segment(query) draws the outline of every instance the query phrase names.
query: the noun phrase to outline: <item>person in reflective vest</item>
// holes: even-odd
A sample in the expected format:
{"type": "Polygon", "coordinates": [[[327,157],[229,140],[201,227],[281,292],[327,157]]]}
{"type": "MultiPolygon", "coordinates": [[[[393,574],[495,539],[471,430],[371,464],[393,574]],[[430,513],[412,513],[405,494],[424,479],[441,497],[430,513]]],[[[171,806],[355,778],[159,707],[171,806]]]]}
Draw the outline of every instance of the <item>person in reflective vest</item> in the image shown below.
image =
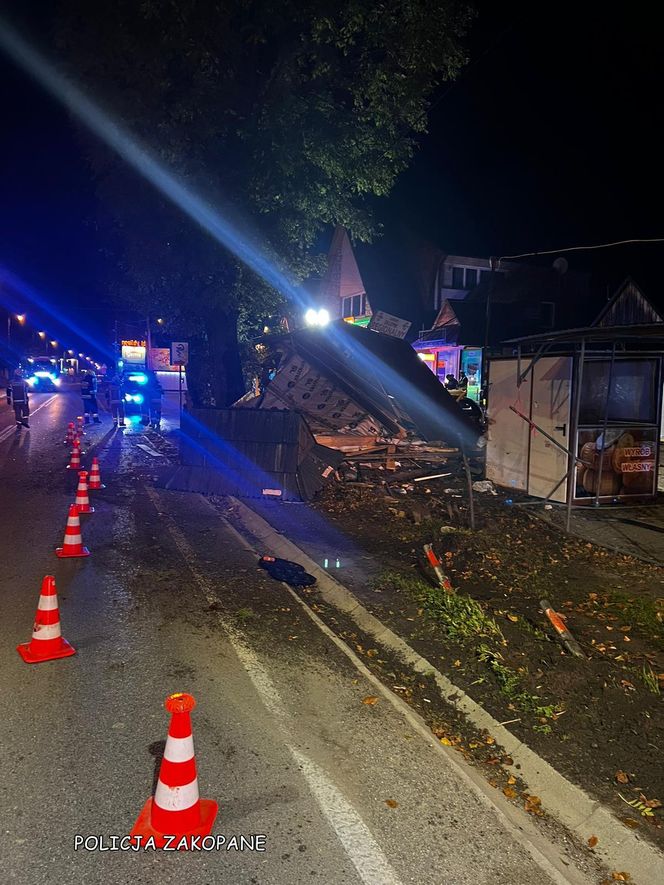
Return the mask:
{"type": "Polygon", "coordinates": [[[106,392],[106,396],[108,407],[112,417],[114,427],[125,427],[124,393],[123,384],[123,378],[120,373],[116,373],[111,378],[108,384],[106,392]]]}
{"type": "Polygon", "coordinates": [[[86,371],[83,376],[81,383],[81,394],[83,401],[84,423],[90,424],[90,417],[97,424],[101,423],[98,415],[97,392],[97,379],[95,374],[90,371],[86,371]]]}
{"type": "Polygon", "coordinates": [[[17,368],[7,387],[7,400],[8,404],[13,406],[16,418],[16,424],[19,429],[23,427],[29,428],[29,398],[28,385],[22,374],[21,370],[17,368]]]}

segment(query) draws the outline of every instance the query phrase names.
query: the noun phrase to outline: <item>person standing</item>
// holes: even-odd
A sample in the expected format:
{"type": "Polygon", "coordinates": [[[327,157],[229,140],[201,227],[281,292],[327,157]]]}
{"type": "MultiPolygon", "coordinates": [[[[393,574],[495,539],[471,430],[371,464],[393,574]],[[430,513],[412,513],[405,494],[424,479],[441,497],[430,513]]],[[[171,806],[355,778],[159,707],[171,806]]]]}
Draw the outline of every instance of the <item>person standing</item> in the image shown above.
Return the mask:
{"type": "Polygon", "coordinates": [[[111,378],[108,384],[106,392],[106,396],[108,407],[112,417],[114,427],[125,427],[124,393],[123,386],[123,379],[121,374],[116,372],[111,378]]]}
{"type": "Polygon", "coordinates": [[[28,385],[23,376],[21,369],[17,368],[14,372],[13,376],[8,385],[6,390],[8,404],[13,406],[16,419],[16,424],[19,429],[23,427],[29,428],[29,398],[28,385]]]}
{"type": "Polygon", "coordinates": [[[469,380],[464,371],[462,370],[459,375],[458,382],[459,387],[463,389],[467,392],[468,388],[469,380]]]}
{"type": "Polygon", "coordinates": [[[160,425],[162,414],[162,399],[163,389],[158,380],[155,372],[150,372],[147,392],[149,411],[149,423],[152,428],[156,430],[160,429],[160,425]]]}
{"type": "Polygon", "coordinates": [[[85,424],[89,424],[91,416],[95,424],[101,424],[98,413],[97,394],[98,387],[96,375],[92,371],[88,370],[84,373],[81,385],[81,394],[83,401],[84,420],[85,424]]]}

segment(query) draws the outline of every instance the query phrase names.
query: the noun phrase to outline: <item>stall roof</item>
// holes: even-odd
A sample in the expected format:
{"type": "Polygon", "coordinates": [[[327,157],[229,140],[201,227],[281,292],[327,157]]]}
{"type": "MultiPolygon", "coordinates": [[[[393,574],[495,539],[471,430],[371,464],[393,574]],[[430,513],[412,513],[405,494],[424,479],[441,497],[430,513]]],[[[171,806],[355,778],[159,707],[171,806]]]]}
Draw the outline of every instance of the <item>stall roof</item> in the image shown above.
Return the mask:
{"type": "MultiPolygon", "coordinates": [[[[274,349],[283,353],[285,358],[280,365],[290,367],[293,380],[288,380],[287,397],[282,397],[284,405],[301,412],[316,424],[318,416],[324,416],[329,424],[337,420],[340,425],[347,421],[342,409],[338,415],[325,410],[325,398],[332,386],[343,390],[370,415],[393,434],[411,422],[417,435],[428,440],[442,440],[457,446],[461,437],[470,444],[476,440],[477,430],[473,421],[459,406],[406,341],[339,321],[322,330],[305,329],[270,341],[274,349]],[[327,384],[308,379],[301,366],[292,371],[292,354],[311,366],[327,384]],[[314,385],[324,399],[319,401],[314,394],[314,385]]],[[[271,404],[270,388],[284,385],[281,379],[284,370],[280,368],[274,381],[266,387],[265,402],[271,404]]],[[[263,397],[243,402],[246,407],[261,407],[263,397]]]]}
{"type": "Polygon", "coordinates": [[[630,340],[634,339],[641,340],[645,338],[664,341],[664,323],[659,324],[652,324],[602,327],[594,326],[548,332],[505,340],[504,344],[537,344],[563,342],[600,341],[630,340]]]}

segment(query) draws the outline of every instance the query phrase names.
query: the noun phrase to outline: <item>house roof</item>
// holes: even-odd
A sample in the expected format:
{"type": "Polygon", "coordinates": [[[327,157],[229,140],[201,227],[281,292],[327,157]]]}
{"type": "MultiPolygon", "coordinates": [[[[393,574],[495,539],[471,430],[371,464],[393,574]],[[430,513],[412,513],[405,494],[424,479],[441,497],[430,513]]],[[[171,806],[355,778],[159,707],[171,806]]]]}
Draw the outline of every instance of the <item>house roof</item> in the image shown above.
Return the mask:
{"type": "Polygon", "coordinates": [[[664,323],[664,319],[661,314],[634,281],[628,277],[616,291],[612,298],[607,302],[593,322],[592,326],[623,326],[657,324],[664,323]]]}
{"type": "Polygon", "coordinates": [[[338,225],[334,233],[328,256],[328,264],[325,274],[320,282],[319,296],[327,302],[336,302],[340,299],[347,297],[364,294],[366,290],[354,254],[346,229],[338,225]]]}

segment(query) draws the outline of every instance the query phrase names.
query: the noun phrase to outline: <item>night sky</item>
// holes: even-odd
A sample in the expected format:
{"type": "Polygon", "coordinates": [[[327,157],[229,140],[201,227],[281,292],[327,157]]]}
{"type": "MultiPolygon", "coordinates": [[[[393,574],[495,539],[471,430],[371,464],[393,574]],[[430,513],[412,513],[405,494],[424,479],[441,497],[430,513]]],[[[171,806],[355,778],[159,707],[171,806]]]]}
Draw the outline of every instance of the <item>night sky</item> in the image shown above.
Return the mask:
{"type": "MultiPolygon", "coordinates": [[[[607,4],[537,4],[484,2],[469,42],[470,65],[455,85],[441,88],[431,115],[430,132],[409,171],[402,176],[390,199],[379,204],[379,214],[389,238],[398,238],[404,230],[427,239],[452,253],[483,256],[503,255],[625,238],[664,236],[661,132],[664,128],[663,67],[659,24],[652,3],[630,3],[613,12],[607,4]]],[[[80,309],[79,318],[91,327],[100,327],[100,315],[91,310],[103,295],[101,244],[94,230],[95,203],[94,184],[69,117],[11,65],[0,60],[2,92],[0,259],[55,301],[68,297],[80,309]]],[[[654,300],[659,299],[656,283],[664,246],[655,245],[568,257],[571,269],[591,270],[597,285],[616,286],[629,272],[654,300]]],[[[31,25],[38,36],[48,32],[48,18],[35,3],[31,25]]]]}

